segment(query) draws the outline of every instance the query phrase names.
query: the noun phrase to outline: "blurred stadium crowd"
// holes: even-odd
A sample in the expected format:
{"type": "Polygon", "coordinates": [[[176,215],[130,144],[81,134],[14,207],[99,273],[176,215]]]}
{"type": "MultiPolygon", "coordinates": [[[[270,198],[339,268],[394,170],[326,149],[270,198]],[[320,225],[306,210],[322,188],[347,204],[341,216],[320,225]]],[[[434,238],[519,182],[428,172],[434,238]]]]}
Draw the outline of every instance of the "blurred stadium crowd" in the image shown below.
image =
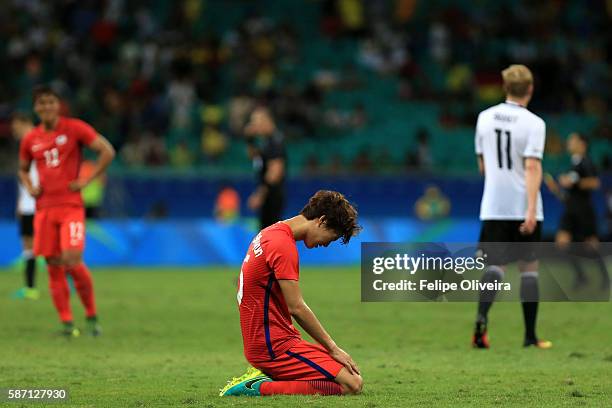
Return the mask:
{"type": "Polygon", "coordinates": [[[580,130],[592,138],[594,159],[602,168],[612,168],[611,101],[612,1],[545,0],[541,1],[305,0],[192,0],[168,1],[86,0],[76,1],[6,0],[0,18],[0,56],[4,77],[0,85],[0,166],[14,169],[15,143],[11,139],[7,120],[13,111],[31,111],[31,91],[36,84],[49,81],[65,96],[65,111],[89,121],[114,144],[120,155],[117,166],[124,168],[171,167],[249,171],[241,131],[247,114],[259,100],[270,104],[288,140],[291,170],[300,173],[387,172],[422,170],[473,171],[473,128],[477,111],[501,99],[499,70],[515,61],[531,66],[536,76],[536,95],[530,108],[548,120],[548,159],[551,167],[564,161],[563,141],[569,131],[580,130]]]}

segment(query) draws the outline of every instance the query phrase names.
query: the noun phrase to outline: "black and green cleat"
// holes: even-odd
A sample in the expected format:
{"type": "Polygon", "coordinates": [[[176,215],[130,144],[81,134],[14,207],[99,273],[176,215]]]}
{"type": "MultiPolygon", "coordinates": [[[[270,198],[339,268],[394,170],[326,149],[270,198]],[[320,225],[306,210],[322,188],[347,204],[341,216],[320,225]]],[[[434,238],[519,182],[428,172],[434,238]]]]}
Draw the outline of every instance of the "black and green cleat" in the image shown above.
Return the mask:
{"type": "Polygon", "coordinates": [[[90,316],[92,317],[87,317],[86,322],[87,320],[87,332],[93,336],[96,337],[101,335],[102,333],[102,329],[98,322],[97,316],[90,316]]]}
{"type": "Polygon", "coordinates": [[[74,326],[75,325],[71,322],[63,322],[63,327],[61,331],[62,335],[68,338],[75,338],[80,336],[80,330],[74,326]]]}
{"type": "Polygon", "coordinates": [[[239,377],[235,377],[230,380],[224,388],[220,389],[219,396],[261,396],[260,387],[263,382],[273,381],[272,379],[254,367],[249,367],[246,373],[239,377]]]}
{"type": "Polygon", "coordinates": [[[16,291],[12,296],[12,298],[16,299],[33,300],[37,300],[40,298],[40,294],[38,290],[39,289],[34,288],[24,287],[16,291]]]}

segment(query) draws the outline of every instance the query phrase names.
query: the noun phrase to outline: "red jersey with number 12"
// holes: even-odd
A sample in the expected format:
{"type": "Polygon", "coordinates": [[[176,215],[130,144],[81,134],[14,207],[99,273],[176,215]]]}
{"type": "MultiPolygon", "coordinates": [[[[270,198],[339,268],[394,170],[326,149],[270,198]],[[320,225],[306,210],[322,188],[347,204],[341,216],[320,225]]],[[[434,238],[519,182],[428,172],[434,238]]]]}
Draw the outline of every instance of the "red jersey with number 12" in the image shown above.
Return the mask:
{"type": "Polygon", "coordinates": [[[279,284],[277,280],[299,280],[299,261],[297,247],[290,227],[281,221],[260,232],[253,240],[242,265],[238,286],[238,300],[245,358],[251,363],[269,361],[273,360],[299,342],[301,338],[299,331],[293,326],[291,317],[279,284]]]}
{"type": "Polygon", "coordinates": [[[96,131],[88,124],[78,119],[64,117],[60,117],[55,128],[49,131],[45,130],[42,124],[31,130],[22,140],[20,146],[20,159],[27,161],[35,161],[39,176],[41,194],[36,201],[37,209],[63,205],[70,205],[83,206],[83,202],[79,191],[70,191],[69,184],[73,181],[78,179],[80,166],[82,161],[82,146],[91,144],[97,136],[96,131]]]}

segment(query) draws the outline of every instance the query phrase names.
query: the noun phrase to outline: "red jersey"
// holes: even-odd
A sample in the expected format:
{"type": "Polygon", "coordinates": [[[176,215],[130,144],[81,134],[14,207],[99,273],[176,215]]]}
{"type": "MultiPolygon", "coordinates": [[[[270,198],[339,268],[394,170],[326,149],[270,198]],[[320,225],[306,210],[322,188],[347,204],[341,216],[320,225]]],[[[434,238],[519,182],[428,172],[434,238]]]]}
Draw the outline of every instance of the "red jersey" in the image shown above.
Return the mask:
{"type": "Polygon", "coordinates": [[[277,280],[299,280],[299,261],[297,247],[290,227],[286,223],[279,222],[261,231],[253,240],[242,265],[238,286],[238,300],[245,358],[251,363],[271,361],[301,341],[300,333],[292,324],[292,319],[277,280]]]}
{"type": "Polygon", "coordinates": [[[20,146],[20,159],[28,161],[35,161],[39,176],[39,181],[41,189],[41,194],[36,201],[37,209],[63,205],[70,205],[83,206],[83,202],[79,191],[74,192],[69,189],[69,184],[78,178],[82,157],[82,146],[91,144],[97,136],[96,131],[88,124],[78,119],[64,117],[60,117],[54,130],[46,131],[42,124],[31,130],[22,140],[20,146]]]}

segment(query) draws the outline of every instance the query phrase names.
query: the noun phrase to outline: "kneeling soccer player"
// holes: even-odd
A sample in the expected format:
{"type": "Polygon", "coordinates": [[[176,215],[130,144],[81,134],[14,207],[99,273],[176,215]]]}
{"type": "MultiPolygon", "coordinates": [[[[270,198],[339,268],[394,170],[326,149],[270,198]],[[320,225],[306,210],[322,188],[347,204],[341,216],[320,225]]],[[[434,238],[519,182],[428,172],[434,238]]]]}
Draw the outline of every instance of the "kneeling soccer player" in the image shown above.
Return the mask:
{"type": "Polygon", "coordinates": [[[361,392],[362,380],[359,369],[351,357],[335,343],[303,299],[298,282],[299,278],[299,265],[296,241],[303,240],[307,248],[325,246],[341,237],[345,244],[361,230],[357,223],[357,212],[341,193],[331,191],[318,191],[297,216],[277,223],[261,231],[253,240],[244,259],[239,279],[237,297],[239,308],[245,358],[253,365],[244,375],[229,382],[221,391],[220,396],[237,395],[311,394],[330,395],[355,394],[361,392]],[[292,324],[292,316],[307,333],[321,345],[315,345],[302,340],[300,333],[292,324]]]}

